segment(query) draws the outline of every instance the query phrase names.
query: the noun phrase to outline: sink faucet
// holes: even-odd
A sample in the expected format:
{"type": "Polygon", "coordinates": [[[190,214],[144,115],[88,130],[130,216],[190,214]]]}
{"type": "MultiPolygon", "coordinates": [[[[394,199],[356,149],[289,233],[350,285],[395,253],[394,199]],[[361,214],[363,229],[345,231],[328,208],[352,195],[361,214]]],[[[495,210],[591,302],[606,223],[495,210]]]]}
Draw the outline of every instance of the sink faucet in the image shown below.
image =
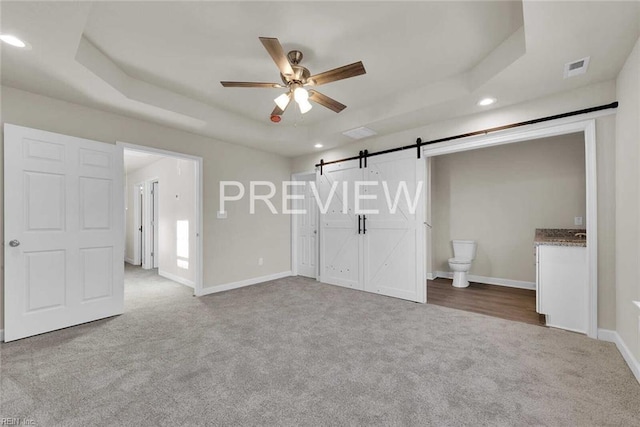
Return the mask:
{"type": "Polygon", "coordinates": [[[586,233],[575,233],[575,237],[581,238],[580,237],[587,239],[586,238],[586,233]]]}

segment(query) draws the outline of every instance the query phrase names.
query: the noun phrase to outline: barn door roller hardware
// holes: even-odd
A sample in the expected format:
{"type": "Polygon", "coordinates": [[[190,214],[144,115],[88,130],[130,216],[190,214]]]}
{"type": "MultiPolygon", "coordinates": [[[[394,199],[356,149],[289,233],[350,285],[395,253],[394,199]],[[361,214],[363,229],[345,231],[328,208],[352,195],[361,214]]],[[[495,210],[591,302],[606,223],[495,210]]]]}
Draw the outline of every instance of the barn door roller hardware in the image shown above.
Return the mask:
{"type": "Polygon", "coordinates": [[[326,162],[322,161],[314,166],[321,168],[322,175],[322,167],[326,165],[353,160],[360,159],[361,167],[364,160],[364,167],[367,167],[367,158],[371,157],[409,149],[417,149],[417,158],[421,158],[421,147],[427,145],[480,135],[484,135],[490,133],[539,123],[595,112],[608,109],[614,109],[618,107],[618,102],[616,101],[611,103],[589,108],[540,118],[486,129],[472,132],[438,139],[430,141],[424,141],[420,138],[417,139],[415,144],[408,145],[370,153],[366,150],[360,151],[360,155],[326,162]]]}

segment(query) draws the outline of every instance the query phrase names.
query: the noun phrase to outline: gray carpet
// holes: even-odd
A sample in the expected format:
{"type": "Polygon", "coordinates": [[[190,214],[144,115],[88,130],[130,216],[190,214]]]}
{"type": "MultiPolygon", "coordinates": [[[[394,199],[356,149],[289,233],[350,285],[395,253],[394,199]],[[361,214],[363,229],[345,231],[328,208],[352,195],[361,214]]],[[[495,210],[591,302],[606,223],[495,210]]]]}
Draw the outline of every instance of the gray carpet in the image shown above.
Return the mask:
{"type": "Polygon", "coordinates": [[[127,268],[126,313],[121,316],[1,345],[1,416],[34,419],[37,426],[292,425],[480,425],[503,426],[526,425],[640,425],[640,387],[614,346],[571,333],[430,305],[423,305],[322,284],[303,278],[289,278],[200,298],[192,297],[189,289],[139,269],[127,268]]]}

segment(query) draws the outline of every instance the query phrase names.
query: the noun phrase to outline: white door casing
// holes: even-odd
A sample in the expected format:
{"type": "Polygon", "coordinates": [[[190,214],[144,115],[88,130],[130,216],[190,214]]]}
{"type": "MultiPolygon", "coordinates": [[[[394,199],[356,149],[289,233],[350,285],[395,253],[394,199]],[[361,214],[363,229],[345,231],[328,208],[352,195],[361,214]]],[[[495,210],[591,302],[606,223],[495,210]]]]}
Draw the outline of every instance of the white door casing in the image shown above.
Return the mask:
{"type": "Polygon", "coordinates": [[[416,158],[415,153],[403,151],[369,158],[367,162],[368,167],[364,169],[366,181],[377,184],[364,187],[365,194],[377,197],[365,201],[366,209],[376,210],[380,213],[366,215],[366,230],[364,234],[364,282],[366,291],[423,303],[426,303],[426,282],[424,281],[425,257],[424,223],[425,217],[424,182],[425,176],[425,160],[416,158]],[[403,191],[396,197],[402,182],[406,183],[406,197],[403,191]],[[391,211],[388,200],[393,204],[397,198],[398,202],[394,213],[391,211]],[[389,191],[385,193],[384,184],[389,191]],[[416,204],[410,208],[410,202],[416,204]]]}
{"type": "Polygon", "coordinates": [[[325,283],[363,290],[363,269],[362,250],[363,243],[358,232],[358,216],[355,212],[353,193],[354,182],[362,180],[363,172],[360,168],[358,161],[349,161],[323,166],[323,174],[317,173],[317,183],[320,199],[323,204],[329,203],[326,213],[321,213],[320,228],[320,280],[325,283]],[[331,189],[334,182],[338,183],[333,197],[328,202],[331,189]],[[345,200],[344,196],[345,188],[348,195],[345,200]]]}
{"type": "Polygon", "coordinates": [[[297,274],[315,279],[317,277],[318,239],[318,209],[310,183],[315,181],[315,173],[306,179],[313,178],[312,180],[306,180],[304,186],[296,187],[298,194],[304,198],[298,201],[297,205],[298,209],[304,210],[306,214],[293,214],[296,215],[297,252],[296,256],[297,264],[297,274]]]}
{"type": "Polygon", "coordinates": [[[5,283],[5,342],[123,313],[124,309],[124,240],[123,231],[124,211],[122,150],[113,145],[12,125],[4,124],[5,185],[5,283]]]}

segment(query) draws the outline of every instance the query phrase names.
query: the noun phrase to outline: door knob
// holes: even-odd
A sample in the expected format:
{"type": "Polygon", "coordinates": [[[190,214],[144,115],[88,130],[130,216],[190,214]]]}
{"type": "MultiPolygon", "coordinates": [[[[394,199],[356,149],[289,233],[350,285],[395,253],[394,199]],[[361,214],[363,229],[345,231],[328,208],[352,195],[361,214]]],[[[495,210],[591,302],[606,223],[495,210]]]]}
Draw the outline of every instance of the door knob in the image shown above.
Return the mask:
{"type": "Polygon", "coordinates": [[[16,247],[20,245],[20,242],[19,241],[14,239],[9,242],[9,246],[14,247],[16,247]]]}

